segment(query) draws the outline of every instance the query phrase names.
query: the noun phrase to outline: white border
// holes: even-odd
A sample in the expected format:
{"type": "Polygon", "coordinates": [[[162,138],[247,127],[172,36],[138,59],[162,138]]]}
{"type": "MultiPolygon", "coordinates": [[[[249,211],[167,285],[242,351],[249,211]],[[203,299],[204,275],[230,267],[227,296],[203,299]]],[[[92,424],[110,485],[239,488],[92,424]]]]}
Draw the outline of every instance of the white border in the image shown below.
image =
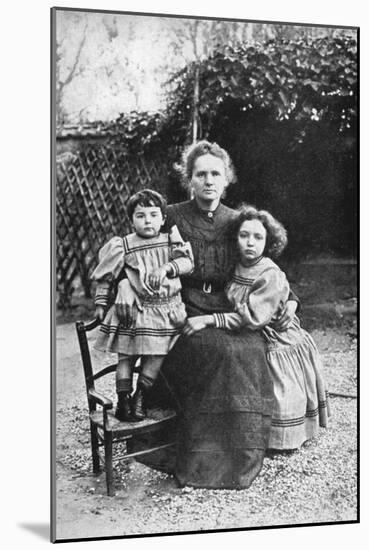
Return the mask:
{"type": "MultiPolygon", "coordinates": [[[[50,210],[49,125],[49,43],[50,1],[43,1],[7,3],[2,7],[1,51],[2,55],[2,123],[2,172],[1,271],[4,277],[2,304],[2,370],[7,379],[2,378],[2,417],[5,429],[2,448],[2,542],[5,547],[37,548],[49,542],[22,525],[47,525],[49,521],[49,274],[49,214],[50,210]],[[40,433],[36,440],[32,434],[35,425],[40,433]]],[[[191,0],[179,3],[157,0],[154,4],[148,0],[120,1],[68,0],[60,6],[71,7],[223,17],[276,21],[361,26],[361,98],[368,98],[367,68],[368,64],[368,20],[361,0],[327,2],[323,0],[300,2],[283,0],[246,3],[233,0],[221,3],[191,0]]],[[[155,548],[184,547],[189,545],[224,544],[238,548],[244,545],[277,548],[291,547],[306,548],[330,546],[346,550],[353,542],[357,548],[363,548],[368,522],[368,499],[364,489],[368,487],[368,444],[367,437],[368,399],[363,389],[368,387],[367,368],[363,357],[361,361],[362,417],[362,524],[225,533],[202,535],[104,541],[105,547],[155,548]]],[[[368,151],[367,129],[367,100],[361,104],[362,151],[368,151]]],[[[361,205],[366,204],[366,191],[363,182],[368,182],[367,163],[362,152],[361,205]]],[[[97,542],[84,542],[82,548],[92,548],[97,542]]],[[[366,303],[366,291],[362,288],[362,302],[366,303]]],[[[365,228],[364,221],[361,233],[364,242],[365,228]]],[[[363,272],[366,258],[361,257],[363,272]]],[[[362,305],[362,326],[365,318],[362,305]]]]}

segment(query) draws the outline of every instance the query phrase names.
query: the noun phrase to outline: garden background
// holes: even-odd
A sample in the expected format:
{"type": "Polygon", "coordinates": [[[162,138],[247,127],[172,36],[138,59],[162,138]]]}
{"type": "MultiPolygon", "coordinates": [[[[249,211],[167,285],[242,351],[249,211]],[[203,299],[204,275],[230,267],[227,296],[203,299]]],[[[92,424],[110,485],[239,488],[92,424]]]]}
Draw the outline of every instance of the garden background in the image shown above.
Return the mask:
{"type": "Polygon", "coordinates": [[[289,246],[282,261],[302,261],[313,257],[356,258],[357,192],[357,41],[356,30],[253,23],[57,11],[56,32],[56,64],[57,172],[56,185],[57,270],[58,305],[65,310],[73,306],[78,295],[91,296],[90,275],[96,263],[98,250],[113,234],[123,234],[130,230],[125,207],[128,197],[139,188],[151,186],[165,194],[170,203],[187,199],[175,167],[185,145],[202,138],[216,141],[230,153],[236,168],[237,182],[229,188],[225,201],[232,208],[244,201],[269,210],[286,225],[289,233],[289,246]]]}

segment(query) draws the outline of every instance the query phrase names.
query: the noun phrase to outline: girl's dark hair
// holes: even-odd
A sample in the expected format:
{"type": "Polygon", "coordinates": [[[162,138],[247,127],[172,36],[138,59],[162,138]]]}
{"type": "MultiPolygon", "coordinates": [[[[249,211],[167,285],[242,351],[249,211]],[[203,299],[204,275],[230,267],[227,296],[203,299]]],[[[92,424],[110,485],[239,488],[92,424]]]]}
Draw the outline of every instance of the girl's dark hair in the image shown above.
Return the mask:
{"type": "Polygon", "coordinates": [[[161,210],[164,219],[166,217],[167,207],[167,203],[164,197],[159,193],[153,190],[149,189],[144,189],[131,196],[127,203],[127,212],[130,220],[132,221],[133,215],[135,209],[138,205],[144,207],[159,207],[161,210]]]}
{"type": "Polygon", "coordinates": [[[262,223],[266,230],[266,243],[263,255],[272,258],[277,258],[282,253],[286,246],[288,241],[287,236],[287,232],[283,225],[268,212],[264,210],[259,210],[252,206],[248,205],[243,205],[238,209],[239,214],[232,223],[230,230],[231,237],[233,242],[237,242],[238,232],[243,222],[247,220],[258,220],[262,223]]]}
{"type": "Polygon", "coordinates": [[[228,184],[233,183],[236,181],[235,171],[230,157],[226,151],[220,147],[217,143],[203,140],[187,147],[182,154],[182,161],[178,168],[181,174],[183,182],[187,187],[192,177],[194,165],[197,159],[202,156],[208,154],[212,155],[222,160],[225,168],[226,177],[228,184]]]}

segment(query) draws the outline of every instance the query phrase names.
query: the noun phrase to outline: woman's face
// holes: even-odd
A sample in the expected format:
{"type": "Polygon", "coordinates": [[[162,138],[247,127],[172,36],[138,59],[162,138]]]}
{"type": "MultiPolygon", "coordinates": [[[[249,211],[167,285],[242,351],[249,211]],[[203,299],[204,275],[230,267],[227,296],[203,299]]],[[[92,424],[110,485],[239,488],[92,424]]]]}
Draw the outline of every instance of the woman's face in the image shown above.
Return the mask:
{"type": "Polygon", "coordinates": [[[210,154],[206,154],[197,158],[194,163],[191,181],[191,183],[195,197],[199,203],[210,206],[215,203],[218,203],[228,182],[226,176],[224,163],[221,159],[210,154]]]}
{"type": "Polygon", "coordinates": [[[267,232],[264,226],[258,219],[253,219],[251,220],[245,220],[239,228],[237,241],[241,260],[242,263],[246,265],[253,262],[263,254],[265,248],[267,232]]]}

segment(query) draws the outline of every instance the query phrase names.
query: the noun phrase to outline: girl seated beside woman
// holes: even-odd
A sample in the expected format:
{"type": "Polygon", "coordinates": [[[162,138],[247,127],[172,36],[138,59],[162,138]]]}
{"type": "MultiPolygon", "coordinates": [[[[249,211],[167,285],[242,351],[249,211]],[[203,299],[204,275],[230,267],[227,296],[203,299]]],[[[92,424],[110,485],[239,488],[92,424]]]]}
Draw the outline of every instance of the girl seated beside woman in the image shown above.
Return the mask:
{"type": "MultiPolygon", "coordinates": [[[[267,211],[257,209],[251,206],[243,206],[230,229],[237,251],[238,260],[233,274],[225,289],[227,297],[234,308],[234,312],[212,314],[203,318],[203,322],[208,326],[234,331],[239,330],[241,326],[253,331],[261,330],[267,346],[267,358],[272,379],[275,399],[272,417],[272,427],[268,447],[275,449],[292,449],[300,447],[305,441],[317,435],[319,426],[326,427],[328,418],[327,392],[322,374],[322,365],[318,350],[311,336],[302,328],[296,314],[285,332],[277,332],[270,324],[285,306],[290,292],[289,284],[285,274],[271,259],[279,256],[287,245],[287,234],[283,226],[267,211]]],[[[193,333],[191,325],[193,321],[189,319],[183,333],[189,336],[193,333]]]]}

